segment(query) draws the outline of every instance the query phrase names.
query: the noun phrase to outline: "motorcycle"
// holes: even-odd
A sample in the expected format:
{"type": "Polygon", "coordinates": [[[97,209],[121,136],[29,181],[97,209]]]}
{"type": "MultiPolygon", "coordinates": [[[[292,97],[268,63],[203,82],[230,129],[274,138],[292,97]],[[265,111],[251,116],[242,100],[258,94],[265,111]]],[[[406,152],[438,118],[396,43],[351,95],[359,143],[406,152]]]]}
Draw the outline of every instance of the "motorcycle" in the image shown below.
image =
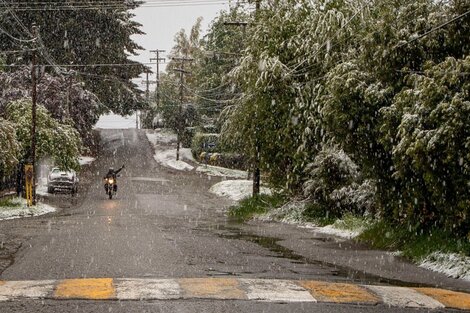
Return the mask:
{"type": "Polygon", "coordinates": [[[113,195],[115,195],[117,190],[117,185],[116,181],[114,177],[106,177],[105,180],[105,189],[106,193],[109,197],[109,199],[112,199],[113,195]]]}

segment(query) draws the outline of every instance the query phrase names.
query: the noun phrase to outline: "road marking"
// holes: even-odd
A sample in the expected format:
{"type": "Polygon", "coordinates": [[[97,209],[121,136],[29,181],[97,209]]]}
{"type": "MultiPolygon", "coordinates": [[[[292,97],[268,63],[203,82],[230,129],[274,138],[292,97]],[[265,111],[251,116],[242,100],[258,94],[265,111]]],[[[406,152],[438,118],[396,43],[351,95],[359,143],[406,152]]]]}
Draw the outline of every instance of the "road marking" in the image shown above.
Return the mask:
{"type": "Polygon", "coordinates": [[[248,299],[253,300],[280,302],[316,302],[316,299],[313,298],[309,291],[298,285],[292,281],[282,280],[256,279],[239,279],[242,288],[246,290],[248,299]]]}
{"type": "Polygon", "coordinates": [[[116,290],[116,298],[122,300],[161,300],[180,299],[182,292],[180,286],[176,281],[168,279],[116,279],[114,283],[116,290]]]}
{"type": "Polygon", "coordinates": [[[414,288],[383,286],[357,285],[353,284],[312,281],[279,280],[273,279],[250,279],[227,277],[213,278],[147,279],[148,278],[128,279],[123,278],[115,279],[111,278],[50,280],[40,281],[0,281],[0,302],[24,299],[45,299],[112,300],[164,300],[187,299],[240,300],[248,300],[286,303],[291,302],[312,302],[349,303],[369,305],[382,304],[392,307],[427,308],[427,309],[448,308],[470,310],[470,293],[457,292],[435,288],[414,288]]]}
{"type": "Polygon", "coordinates": [[[57,287],[54,294],[54,298],[69,299],[90,299],[97,300],[112,299],[115,295],[115,291],[112,278],[91,278],[89,279],[69,279],[61,281],[57,287]]]}
{"type": "Polygon", "coordinates": [[[51,295],[56,281],[50,280],[44,281],[7,281],[0,285],[0,297],[3,298],[15,299],[16,298],[26,298],[39,299],[46,298],[51,295]]]}
{"type": "Polygon", "coordinates": [[[382,299],[384,304],[395,307],[399,307],[422,308],[429,308],[431,309],[442,308],[446,307],[442,303],[432,298],[420,293],[413,289],[404,287],[373,286],[365,286],[374,292],[382,299]]]}
{"type": "Polygon", "coordinates": [[[456,292],[442,289],[432,288],[416,288],[417,291],[426,295],[442,303],[445,307],[466,310],[470,310],[470,294],[460,292],[456,292]]]}
{"type": "Polygon", "coordinates": [[[320,302],[349,303],[375,304],[379,303],[379,299],[369,291],[362,287],[356,285],[340,283],[334,283],[315,281],[302,281],[298,283],[306,289],[309,290],[313,297],[320,302]]]}
{"type": "Polygon", "coordinates": [[[240,300],[247,299],[245,292],[241,288],[238,280],[231,278],[188,278],[186,279],[179,279],[178,282],[184,293],[184,298],[198,298],[236,300],[240,300]]]}

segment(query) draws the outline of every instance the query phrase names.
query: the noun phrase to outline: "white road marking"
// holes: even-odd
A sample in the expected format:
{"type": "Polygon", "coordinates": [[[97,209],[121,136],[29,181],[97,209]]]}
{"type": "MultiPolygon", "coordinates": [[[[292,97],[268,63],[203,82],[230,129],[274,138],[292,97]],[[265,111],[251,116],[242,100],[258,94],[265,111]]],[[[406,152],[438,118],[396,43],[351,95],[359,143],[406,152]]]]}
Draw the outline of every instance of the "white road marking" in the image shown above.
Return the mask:
{"type": "Polygon", "coordinates": [[[282,280],[256,279],[239,279],[241,285],[246,291],[248,299],[253,300],[285,302],[316,302],[316,299],[313,298],[310,292],[290,281],[282,280]]]}
{"type": "Polygon", "coordinates": [[[363,286],[374,292],[382,298],[384,304],[391,306],[398,307],[426,308],[434,309],[439,308],[444,308],[445,306],[436,300],[432,298],[425,295],[421,294],[414,290],[409,288],[403,287],[374,286],[373,286],[363,286]]]}
{"type": "Polygon", "coordinates": [[[156,300],[179,299],[182,297],[182,292],[180,286],[175,280],[167,279],[116,279],[114,283],[115,286],[117,299],[124,300],[156,300]]]}
{"type": "Polygon", "coordinates": [[[45,298],[51,295],[53,291],[56,281],[52,280],[48,280],[46,281],[8,281],[4,284],[0,286],[0,297],[17,298],[27,298],[40,299],[45,298]]]}

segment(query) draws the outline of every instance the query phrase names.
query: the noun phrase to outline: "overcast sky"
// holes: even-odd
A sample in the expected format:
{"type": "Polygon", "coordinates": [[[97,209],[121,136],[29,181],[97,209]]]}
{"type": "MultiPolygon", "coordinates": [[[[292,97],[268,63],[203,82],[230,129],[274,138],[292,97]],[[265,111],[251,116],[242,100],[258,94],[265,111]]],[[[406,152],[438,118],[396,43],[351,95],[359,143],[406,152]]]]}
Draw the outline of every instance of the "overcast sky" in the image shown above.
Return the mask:
{"type": "MultiPolygon", "coordinates": [[[[143,63],[148,63],[150,58],[156,56],[149,51],[158,49],[167,51],[162,56],[167,57],[174,44],[174,36],[180,29],[184,28],[188,32],[194,24],[199,15],[203,17],[203,31],[205,32],[209,24],[217,15],[222,9],[228,9],[229,5],[227,0],[227,4],[193,5],[166,7],[154,7],[150,4],[139,8],[133,11],[136,16],[134,20],[142,24],[142,29],[147,35],[132,36],[134,40],[145,49],[137,56],[131,58],[143,63]]],[[[166,65],[163,65],[159,68],[164,69],[166,65]]],[[[135,82],[140,84],[141,79],[135,82]]],[[[155,66],[152,66],[153,70],[155,70],[155,66]]]]}

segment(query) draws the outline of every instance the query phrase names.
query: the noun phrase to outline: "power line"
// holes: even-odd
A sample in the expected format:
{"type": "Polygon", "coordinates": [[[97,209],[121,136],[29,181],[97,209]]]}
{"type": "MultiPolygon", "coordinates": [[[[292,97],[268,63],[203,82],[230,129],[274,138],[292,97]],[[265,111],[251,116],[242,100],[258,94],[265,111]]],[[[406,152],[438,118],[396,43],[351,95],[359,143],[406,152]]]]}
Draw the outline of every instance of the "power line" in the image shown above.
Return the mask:
{"type": "Polygon", "coordinates": [[[6,35],[11,39],[18,42],[25,43],[29,43],[33,42],[38,38],[26,39],[28,40],[17,38],[15,37],[8,32],[2,28],[0,26],[0,32],[4,33],[6,35]]]}
{"type": "MultiPolygon", "coordinates": [[[[103,64],[49,64],[39,65],[37,66],[50,67],[56,67],[73,68],[77,68],[92,67],[90,68],[99,67],[124,67],[128,66],[130,67],[135,66],[150,65],[154,65],[154,63],[107,63],[103,64]]],[[[11,65],[5,65],[5,67],[21,67],[25,65],[16,64],[13,64],[11,65]]],[[[164,62],[165,64],[169,62],[164,62]]]]}
{"type": "Polygon", "coordinates": [[[422,38],[433,32],[442,28],[460,19],[461,19],[469,14],[470,14],[470,10],[460,15],[455,17],[450,20],[431,29],[420,35],[419,36],[407,41],[407,42],[397,45],[396,48],[399,48],[405,45],[409,44],[422,38]]]}
{"type": "MultiPolygon", "coordinates": [[[[63,5],[51,6],[49,2],[49,6],[31,6],[31,3],[30,3],[16,7],[11,7],[10,10],[21,11],[52,11],[85,10],[91,10],[114,9],[118,10],[123,9],[134,9],[139,7],[144,8],[176,7],[189,6],[195,6],[218,5],[229,4],[228,0],[222,0],[210,1],[206,0],[198,2],[187,0],[189,1],[169,2],[153,3],[146,5],[136,5],[114,4],[101,4],[95,5],[91,4],[71,5],[63,5]]],[[[0,8],[8,8],[5,6],[0,6],[0,8]]]]}

